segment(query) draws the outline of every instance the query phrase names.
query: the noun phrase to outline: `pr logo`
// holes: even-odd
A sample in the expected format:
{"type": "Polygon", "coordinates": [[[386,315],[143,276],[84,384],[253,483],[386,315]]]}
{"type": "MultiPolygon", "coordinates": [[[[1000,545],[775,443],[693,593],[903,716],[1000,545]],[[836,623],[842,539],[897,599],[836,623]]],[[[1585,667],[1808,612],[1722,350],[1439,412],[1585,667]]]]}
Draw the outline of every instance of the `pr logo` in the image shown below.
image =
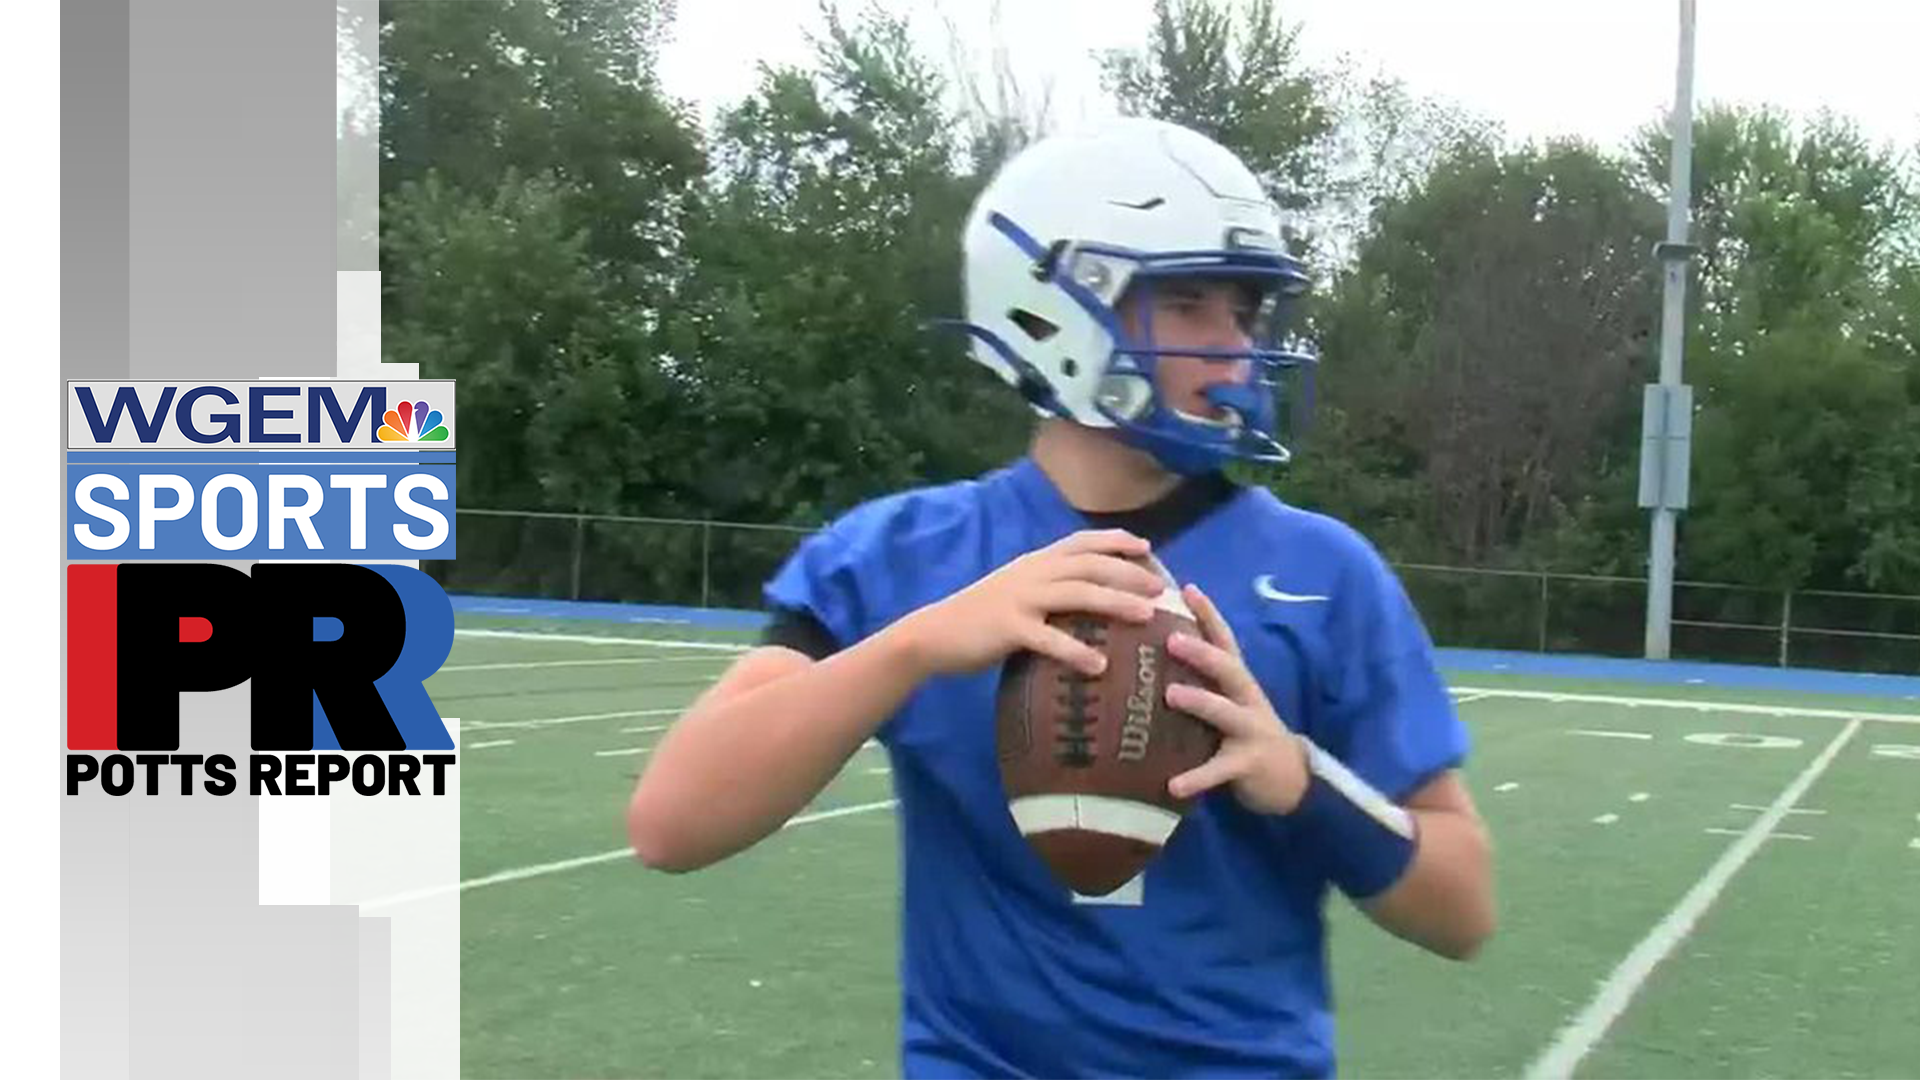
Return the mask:
{"type": "Polygon", "coordinates": [[[426,401],[411,402],[402,401],[396,407],[385,412],[382,425],[376,434],[381,442],[446,442],[450,434],[439,411],[431,410],[426,401]]]}
{"type": "Polygon", "coordinates": [[[68,568],[68,749],[76,751],[174,751],[180,749],[180,694],[223,690],[251,680],[251,747],[258,751],[361,751],[452,750],[452,739],[423,685],[449,655],[455,630],[450,602],[435,580],[409,566],[330,563],[254,565],[251,573],[215,563],[72,564],[68,568]]]}

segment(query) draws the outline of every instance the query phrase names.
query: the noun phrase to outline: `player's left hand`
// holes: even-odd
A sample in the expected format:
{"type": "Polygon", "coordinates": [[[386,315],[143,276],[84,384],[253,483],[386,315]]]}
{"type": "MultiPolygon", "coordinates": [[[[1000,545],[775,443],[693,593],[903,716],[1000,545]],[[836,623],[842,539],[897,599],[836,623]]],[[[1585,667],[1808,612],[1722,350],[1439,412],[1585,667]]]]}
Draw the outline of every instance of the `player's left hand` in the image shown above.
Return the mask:
{"type": "Polygon", "coordinates": [[[1293,811],[1304,796],[1308,782],[1307,759],[1302,743],[1279,718],[1244,661],[1233,632],[1210,599],[1196,586],[1188,583],[1182,591],[1205,638],[1177,632],[1169,639],[1168,650],[1218,690],[1177,683],[1166,686],[1167,705],[1214,726],[1222,736],[1221,746],[1211,759],[1171,779],[1168,792],[1176,798],[1187,799],[1229,782],[1241,803],[1254,811],[1282,815],[1293,811]]]}

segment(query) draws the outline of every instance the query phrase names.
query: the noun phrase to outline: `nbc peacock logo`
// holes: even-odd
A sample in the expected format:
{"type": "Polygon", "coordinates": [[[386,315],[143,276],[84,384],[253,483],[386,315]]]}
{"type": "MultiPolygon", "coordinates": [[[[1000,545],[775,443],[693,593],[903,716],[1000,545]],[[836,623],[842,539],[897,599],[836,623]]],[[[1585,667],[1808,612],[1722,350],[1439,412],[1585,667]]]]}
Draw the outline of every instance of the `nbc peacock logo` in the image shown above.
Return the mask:
{"type": "Polygon", "coordinates": [[[402,401],[396,407],[385,412],[383,425],[378,429],[377,436],[381,442],[438,442],[447,440],[450,434],[439,411],[431,409],[425,401],[402,401]]]}

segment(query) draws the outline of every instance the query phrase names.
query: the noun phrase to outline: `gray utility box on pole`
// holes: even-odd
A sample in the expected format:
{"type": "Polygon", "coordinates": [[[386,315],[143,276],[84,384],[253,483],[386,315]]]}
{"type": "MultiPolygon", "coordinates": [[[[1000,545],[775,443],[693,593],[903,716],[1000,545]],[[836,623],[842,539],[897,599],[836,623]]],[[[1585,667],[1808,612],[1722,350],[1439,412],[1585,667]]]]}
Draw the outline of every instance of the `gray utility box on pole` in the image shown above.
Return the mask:
{"type": "Polygon", "coordinates": [[[1641,460],[1638,506],[1643,509],[1685,510],[1689,507],[1690,446],[1693,412],[1692,386],[1649,384],[1644,387],[1641,460]]]}

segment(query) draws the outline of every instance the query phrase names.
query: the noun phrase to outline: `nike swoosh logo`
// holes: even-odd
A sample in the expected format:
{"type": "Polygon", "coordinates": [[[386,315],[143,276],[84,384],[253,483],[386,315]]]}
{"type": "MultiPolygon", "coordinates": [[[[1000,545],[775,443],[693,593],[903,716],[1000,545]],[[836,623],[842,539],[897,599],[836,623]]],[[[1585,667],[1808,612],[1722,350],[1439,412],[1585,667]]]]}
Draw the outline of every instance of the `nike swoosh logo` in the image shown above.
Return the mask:
{"type": "Polygon", "coordinates": [[[1330,597],[1322,595],[1293,594],[1277,588],[1273,583],[1271,575],[1261,575],[1254,583],[1256,592],[1262,597],[1271,601],[1283,603],[1308,603],[1329,601],[1330,597]]]}
{"type": "Polygon", "coordinates": [[[1108,200],[1113,205],[1134,210],[1147,211],[1157,208],[1165,202],[1165,198],[1157,196],[1139,203],[1134,203],[1121,200],[1108,200]]]}

